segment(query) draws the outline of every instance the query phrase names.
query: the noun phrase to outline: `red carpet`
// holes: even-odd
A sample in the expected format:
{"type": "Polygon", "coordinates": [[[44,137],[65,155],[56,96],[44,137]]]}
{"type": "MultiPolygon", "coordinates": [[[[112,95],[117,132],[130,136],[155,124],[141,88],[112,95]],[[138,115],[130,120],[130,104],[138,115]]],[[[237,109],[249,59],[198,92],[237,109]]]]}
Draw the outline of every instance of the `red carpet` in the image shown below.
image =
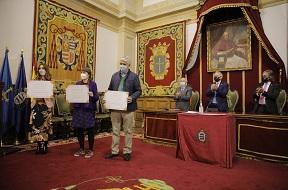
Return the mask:
{"type": "Polygon", "coordinates": [[[240,159],[234,162],[232,169],[228,169],[222,168],[216,165],[212,165],[196,162],[186,162],[175,158],[175,148],[151,144],[144,143],[139,139],[134,139],[134,151],[130,162],[123,161],[122,157],[119,157],[114,160],[104,160],[104,155],[109,149],[111,141],[111,137],[107,137],[95,140],[95,156],[89,159],[73,157],[73,152],[79,147],[76,143],[49,148],[49,153],[46,155],[35,155],[33,151],[20,152],[0,158],[0,190],[15,190],[70,189],[84,190],[109,189],[138,190],[142,189],[149,190],[163,189],[168,190],[243,190],[288,190],[288,167],[283,165],[260,161],[240,159]]]}

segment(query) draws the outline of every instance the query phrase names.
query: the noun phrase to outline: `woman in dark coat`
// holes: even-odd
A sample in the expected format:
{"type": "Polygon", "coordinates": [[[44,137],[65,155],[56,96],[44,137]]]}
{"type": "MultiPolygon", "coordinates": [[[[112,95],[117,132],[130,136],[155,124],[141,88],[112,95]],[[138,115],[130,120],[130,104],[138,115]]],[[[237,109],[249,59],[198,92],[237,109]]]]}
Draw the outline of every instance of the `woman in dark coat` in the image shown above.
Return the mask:
{"type": "Polygon", "coordinates": [[[77,152],[74,153],[74,156],[78,157],[82,155],[84,155],[85,158],[89,158],[93,156],[94,134],[95,119],[96,103],[99,98],[98,96],[97,87],[96,83],[90,79],[91,77],[91,70],[88,68],[84,68],[81,72],[81,80],[76,83],[78,85],[86,85],[89,89],[89,103],[74,103],[73,106],[73,113],[72,126],[76,129],[77,135],[78,140],[80,148],[77,152]],[[89,149],[85,154],[84,145],[84,131],[87,130],[88,135],[89,149]]]}

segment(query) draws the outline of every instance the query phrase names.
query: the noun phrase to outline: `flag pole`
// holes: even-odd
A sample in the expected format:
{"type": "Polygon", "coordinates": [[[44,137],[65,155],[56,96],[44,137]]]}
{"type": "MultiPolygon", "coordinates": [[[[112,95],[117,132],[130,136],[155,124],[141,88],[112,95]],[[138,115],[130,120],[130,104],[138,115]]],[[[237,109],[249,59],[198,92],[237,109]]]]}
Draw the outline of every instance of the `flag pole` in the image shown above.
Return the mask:
{"type": "MultiPolygon", "coordinates": [[[[16,135],[15,145],[19,145],[20,143],[18,139],[18,135],[17,130],[16,128],[16,133],[15,137],[16,135]]],[[[23,55],[24,51],[25,50],[21,49],[21,59],[23,59],[23,55]]]]}

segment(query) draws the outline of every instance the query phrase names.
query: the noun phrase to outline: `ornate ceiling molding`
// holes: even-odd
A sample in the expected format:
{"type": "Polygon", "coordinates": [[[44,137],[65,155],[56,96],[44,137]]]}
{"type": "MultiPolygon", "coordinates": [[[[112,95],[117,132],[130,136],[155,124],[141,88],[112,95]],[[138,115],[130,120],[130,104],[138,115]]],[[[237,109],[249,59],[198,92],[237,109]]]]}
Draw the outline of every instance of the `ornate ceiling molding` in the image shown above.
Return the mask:
{"type": "Polygon", "coordinates": [[[169,14],[183,10],[188,9],[192,9],[198,6],[204,2],[204,0],[167,0],[147,6],[143,7],[143,0],[120,0],[119,5],[107,0],[83,0],[84,2],[100,9],[120,19],[125,17],[130,19],[136,22],[139,22],[163,15],[169,14]]]}
{"type": "MultiPolygon", "coordinates": [[[[206,0],[167,0],[157,3],[143,7],[143,0],[119,0],[117,4],[110,0],[54,0],[72,8],[80,12],[84,13],[100,20],[100,25],[113,30],[114,31],[124,31],[135,32],[158,26],[185,20],[189,22],[196,22],[197,18],[197,10],[204,4],[206,0]]],[[[287,0],[259,0],[259,7],[264,8],[287,3],[287,0]]]]}

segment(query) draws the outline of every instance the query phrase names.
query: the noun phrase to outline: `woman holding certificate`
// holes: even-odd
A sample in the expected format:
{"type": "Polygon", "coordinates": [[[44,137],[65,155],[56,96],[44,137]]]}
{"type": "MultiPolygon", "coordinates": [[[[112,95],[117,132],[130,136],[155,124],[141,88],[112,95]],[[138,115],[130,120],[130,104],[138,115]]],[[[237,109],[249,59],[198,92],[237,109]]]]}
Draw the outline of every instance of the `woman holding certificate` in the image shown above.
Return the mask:
{"type": "Polygon", "coordinates": [[[89,158],[94,155],[93,151],[94,141],[94,132],[95,120],[96,102],[97,102],[99,98],[97,90],[97,86],[95,82],[91,80],[90,81],[91,76],[91,72],[90,68],[84,68],[81,72],[81,80],[76,83],[76,85],[86,85],[89,89],[89,102],[87,103],[73,103],[73,113],[72,126],[76,129],[78,141],[79,143],[80,149],[76,152],[74,154],[75,157],[84,156],[85,158],[89,158]],[[87,130],[88,136],[89,149],[85,152],[84,145],[84,132],[85,128],[87,130]]]}
{"type": "MultiPolygon", "coordinates": [[[[36,153],[39,154],[43,154],[47,153],[48,149],[48,140],[49,134],[52,134],[52,126],[51,128],[52,120],[52,109],[54,105],[54,101],[53,97],[49,97],[51,98],[32,98],[31,101],[31,109],[32,107],[30,118],[30,125],[32,129],[32,135],[30,140],[37,143],[36,153]]],[[[51,81],[51,75],[49,71],[49,67],[45,64],[40,63],[38,67],[35,79],[33,80],[50,81],[51,81]]]]}

